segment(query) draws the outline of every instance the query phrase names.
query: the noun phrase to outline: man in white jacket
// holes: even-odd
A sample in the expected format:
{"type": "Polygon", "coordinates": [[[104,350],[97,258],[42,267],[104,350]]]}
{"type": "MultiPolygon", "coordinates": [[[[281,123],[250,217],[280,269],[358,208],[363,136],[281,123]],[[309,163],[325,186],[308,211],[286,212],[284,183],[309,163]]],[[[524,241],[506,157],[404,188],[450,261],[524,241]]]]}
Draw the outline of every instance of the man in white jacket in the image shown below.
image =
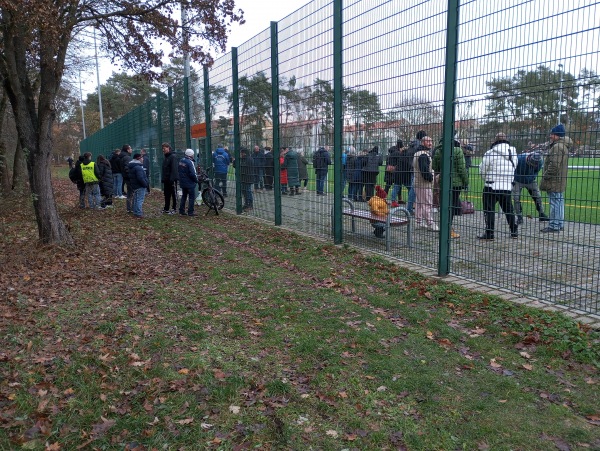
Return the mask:
{"type": "Polygon", "coordinates": [[[511,238],[518,238],[518,228],[513,209],[511,193],[517,158],[516,149],[511,146],[504,133],[498,133],[489,150],[484,154],[482,162],[479,167],[480,174],[484,182],[484,187],[482,199],[486,228],[485,233],[477,237],[482,240],[494,240],[496,207],[496,203],[499,203],[509,225],[511,238]]]}

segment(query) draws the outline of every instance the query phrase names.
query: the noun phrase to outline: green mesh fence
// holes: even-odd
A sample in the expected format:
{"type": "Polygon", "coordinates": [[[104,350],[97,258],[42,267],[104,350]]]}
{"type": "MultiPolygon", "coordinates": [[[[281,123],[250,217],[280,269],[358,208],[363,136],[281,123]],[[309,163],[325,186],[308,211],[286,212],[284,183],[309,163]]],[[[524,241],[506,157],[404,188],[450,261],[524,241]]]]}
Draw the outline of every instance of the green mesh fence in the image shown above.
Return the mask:
{"type": "Polygon", "coordinates": [[[107,154],[126,143],[150,150],[152,186],[160,186],[160,142],[169,140],[178,151],[190,146],[198,151],[199,163],[212,171],[212,152],[219,147],[226,148],[233,162],[219,188],[227,193],[225,208],[339,243],[344,242],[405,261],[567,307],[597,313],[599,306],[598,275],[600,256],[597,236],[600,180],[600,77],[598,73],[599,2],[533,0],[516,2],[458,1],[387,1],[315,0],[283,19],[217,61],[200,76],[184,80],[81,143],[81,150],[107,154]],[[371,216],[376,187],[387,190],[388,214],[371,216]],[[239,150],[247,149],[255,165],[248,183],[244,184],[239,150]],[[208,122],[206,137],[190,139],[191,125],[208,122]],[[252,210],[242,192],[250,184],[252,210]],[[557,130],[551,139],[550,131],[560,123],[566,131],[557,130]]]}

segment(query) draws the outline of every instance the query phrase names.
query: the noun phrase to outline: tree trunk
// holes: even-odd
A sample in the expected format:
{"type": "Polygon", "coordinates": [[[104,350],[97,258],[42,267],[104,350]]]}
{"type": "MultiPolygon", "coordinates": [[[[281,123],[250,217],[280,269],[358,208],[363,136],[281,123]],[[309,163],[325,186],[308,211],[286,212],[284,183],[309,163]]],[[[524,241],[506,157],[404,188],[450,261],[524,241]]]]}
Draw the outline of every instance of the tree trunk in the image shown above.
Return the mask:
{"type": "Polygon", "coordinates": [[[6,119],[7,101],[6,95],[2,95],[2,99],[0,101],[0,138],[0,162],[0,195],[4,195],[10,192],[12,184],[11,175],[9,168],[9,157],[7,147],[4,139],[1,139],[5,136],[4,132],[6,119]]]}
{"type": "Polygon", "coordinates": [[[20,142],[17,142],[16,149],[14,155],[13,169],[12,186],[12,191],[18,194],[24,194],[27,189],[27,168],[24,153],[20,142]]]}
{"type": "Polygon", "coordinates": [[[38,226],[38,232],[40,241],[45,244],[49,244],[70,245],[74,244],[74,240],[59,215],[55,199],[51,181],[52,146],[51,139],[48,138],[39,140],[39,148],[29,152],[25,151],[28,155],[27,162],[31,190],[34,209],[38,226]]]}

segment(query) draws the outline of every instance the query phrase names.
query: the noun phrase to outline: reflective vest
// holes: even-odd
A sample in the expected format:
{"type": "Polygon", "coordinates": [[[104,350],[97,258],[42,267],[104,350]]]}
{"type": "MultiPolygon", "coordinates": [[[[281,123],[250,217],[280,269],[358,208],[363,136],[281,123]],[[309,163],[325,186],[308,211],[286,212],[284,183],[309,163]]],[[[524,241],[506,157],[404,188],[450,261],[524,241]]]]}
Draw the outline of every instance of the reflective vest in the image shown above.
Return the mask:
{"type": "Polygon", "coordinates": [[[85,165],[82,161],[80,168],[81,167],[82,176],[84,183],[98,183],[99,181],[95,174],[94,167],[95,169],[95,163],[92,161],[86,164],[85,165]]]}

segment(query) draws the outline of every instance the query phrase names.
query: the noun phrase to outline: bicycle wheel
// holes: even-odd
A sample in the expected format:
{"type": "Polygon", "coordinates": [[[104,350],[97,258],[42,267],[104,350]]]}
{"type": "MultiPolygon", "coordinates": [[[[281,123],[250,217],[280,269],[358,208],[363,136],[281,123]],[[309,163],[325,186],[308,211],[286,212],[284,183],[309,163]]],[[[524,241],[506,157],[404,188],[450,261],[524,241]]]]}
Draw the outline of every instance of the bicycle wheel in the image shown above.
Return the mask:
{"type": "Polygon", "coordinates": [[[216,213],[224,207],[224,199],[221,193],[214,189],[209,188],[205,188],[202,192],[202,200],[209,208],[214,209],[216,213]]]}

